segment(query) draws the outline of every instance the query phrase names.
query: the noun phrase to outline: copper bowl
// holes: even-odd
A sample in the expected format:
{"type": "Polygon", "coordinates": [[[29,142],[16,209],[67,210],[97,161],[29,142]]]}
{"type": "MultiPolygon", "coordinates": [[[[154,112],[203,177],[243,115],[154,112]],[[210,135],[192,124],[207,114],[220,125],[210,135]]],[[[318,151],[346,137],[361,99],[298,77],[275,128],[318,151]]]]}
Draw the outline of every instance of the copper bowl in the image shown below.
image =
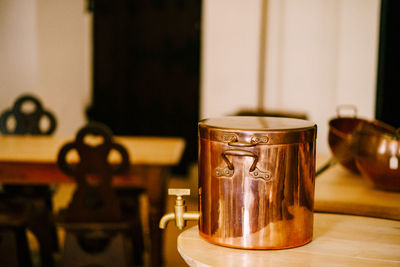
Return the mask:
{"type": "Polygon", "coordinates": [[[357,138],[359,132],[386,133],[392,134],[395,132],[395,128],[380,121],[374,120],[369,120],[358,118],[356,116],[356,107],[350,106],[354,111],[354,115],[345,117],[340,116],[340,112],[344,107],[343,105],[338,107],[337,112],[337,118],[331,119],[329,122],[328,142],[333,155],[340,164],[352,172],[359,173],[359,171],[356,165],[355,160],[359,144],[357,138]]]}
{"type": "Polygon", "coordinates": [[[399,132],[392,134],[389,133],[375,134],[364,133],[358,133],[358,143],[359,143],[357,155],[355,159],[356,165],[363,177],[375,186],[376,188],[391,191],[400,191],[400,137],[399,132]]]}

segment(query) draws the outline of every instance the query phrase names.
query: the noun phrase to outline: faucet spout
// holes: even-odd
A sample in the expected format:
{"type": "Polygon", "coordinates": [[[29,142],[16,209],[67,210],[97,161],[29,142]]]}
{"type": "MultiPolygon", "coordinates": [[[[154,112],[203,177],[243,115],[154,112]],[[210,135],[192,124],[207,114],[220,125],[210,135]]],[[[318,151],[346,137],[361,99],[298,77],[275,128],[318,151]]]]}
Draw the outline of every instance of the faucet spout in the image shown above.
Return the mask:
{"type": "Polygon", "coordinates": [[[161,218],[159,225],[159,228],[164,229],[165,229],[169,221],[174,220],[175,218],[175,213],[169,213],[165,215],[161,218]]]}
{"type": "Polygon", "coordinates": [[[181,230],[185,227],[186,223],[186,220],[197,220],[201,217],[199,212],[186,212],[186,208],[184,199],[181,197],[184,195],[190,195],[190,189],[169,189],[168,191],[169,195],[176,195],[177,197],[175,202],[174,211],[173,213],[169,213],[163,216],[160,221],[159,226],[161,229],[165,229],[165,228],[170,220],[175,220],[176,227],[181,230]]]}

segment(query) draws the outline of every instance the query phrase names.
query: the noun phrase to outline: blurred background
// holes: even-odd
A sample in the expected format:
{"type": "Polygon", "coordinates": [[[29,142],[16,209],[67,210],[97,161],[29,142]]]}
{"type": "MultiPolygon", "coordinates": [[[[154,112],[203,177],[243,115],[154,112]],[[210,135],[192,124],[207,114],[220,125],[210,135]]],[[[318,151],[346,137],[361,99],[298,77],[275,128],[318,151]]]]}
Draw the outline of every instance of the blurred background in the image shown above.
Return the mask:
{"type": "Polygon", "coordinates": [[[400,123],[396,115],[394,91],[397,85],[399,37],[393,33],[399,19],[395,18],[399,3],[393,0],[253,0],[249,1],[231,0],[164,0],[140,1],[118,0],[0,0],[0,110],[8,109],[19,94],[32,93],[38,96],[49,110],[53,111],[59,122],[55,135],[72,135],[89,119],[101,121],[110,126],[116,135],[136,135],[183,136],[187,141],[187,147],[179,171],[185,172],[185,166],[197,159],[197,121],[203,118],[235,114],[242,110],[258,110],[299,113],[304,114],[318,125],[317,149],[319,153],[329,154],[327,136],[329,119],[337,116],[336,109],[341,104],[351,104],[357,108],[357,116],[369,119],[377,118],[398,127],[400,123]]]}
{"type": "MultiPolygon", "coordinates": [[[[28,93],[38,96],[46,109],[54,114],[58,123],[55,135],[72,137],[88,120],[100,121],[109,126],[116,135],[161,136],[174,136],[186,138],[186,147],[180,165],[174,168],[166,187],[190,187],[193,195],[188,200],[188,210],[196,210],[197,171],[196,166],[197,156],[197,122],[205,118],[243,113],[256,114],[286,114],[306,117],[318,125],[317,154],[329,157],[328,132],[328,121],[338,116],[337,108],[345,104],[356,108],[356,114],[351,108],[346,115],[383,121],[397,128],[400,124],[397,90],[400,79],[400,36],[398,32],[400,24],[400,0],[142,0],[0,0],[0,112],[11,107],[18,96],[28,93]]],[[[176,250],[176,241],[179,231],[170,226],[165,232],[165,266],[186,266],[176,250]]],[[[73,189],[63,187],[55,198],[56,207],[66,204],[73,189]]],[[[173,209],[173,197],[165,199],[167,212],[173,209]]],[[[140,208],[145,215],[149,208],[145,206],[140,208]]],[[[333,194],[358,196],[351,187],[352,194],[333,194]]]]}

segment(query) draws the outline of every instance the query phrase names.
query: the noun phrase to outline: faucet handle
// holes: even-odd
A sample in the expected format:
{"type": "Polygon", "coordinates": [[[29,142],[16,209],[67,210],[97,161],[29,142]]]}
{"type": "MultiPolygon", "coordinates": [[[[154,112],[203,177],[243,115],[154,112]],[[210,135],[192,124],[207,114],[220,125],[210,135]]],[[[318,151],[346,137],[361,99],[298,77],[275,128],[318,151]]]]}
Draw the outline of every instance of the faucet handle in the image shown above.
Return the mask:
{"type": "Polygon", "coordinates": [[[185,202],[182,196],[186,196],[190,195],[190,189],[178,188],[168,188],[168,194],[176,196],[175,204],[173,213],[169,213],[163,216],[160,221],[159,227],[164,230],[169,220],[175,220],[175,223],[178,229],[183,229],[186,224],[186,220],[199,220],[200,216],[199,212],[186,212],[187,207],[185,206],[185,202]]]}
{"type": "Polygon", "coordinates": [[[168,190],[168,194],[171,195],[177,195],[175,196],[179,197],[187,195],[190,195],[190,189],[180,188],[169,188],[168,190]]]}

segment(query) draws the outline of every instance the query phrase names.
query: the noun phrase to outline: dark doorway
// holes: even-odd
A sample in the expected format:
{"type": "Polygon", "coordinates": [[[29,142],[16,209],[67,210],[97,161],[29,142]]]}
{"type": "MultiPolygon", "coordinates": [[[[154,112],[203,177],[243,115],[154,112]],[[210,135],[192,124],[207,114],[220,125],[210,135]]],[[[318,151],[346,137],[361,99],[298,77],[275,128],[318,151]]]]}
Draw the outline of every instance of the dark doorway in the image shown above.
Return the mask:
{"type": "Polygon", "coordinates": [[[381,13],[380,28],[379,47],[378,72],[376,107],[376,118],[389,124],[397,128],[400,127],[399,97],[400,87],[400,34],[399,30],[400,24],[400,18],[399,14],[400,10],[400,1],[392,0],[381,0],[381,13]]]}
{"type": "Polygon", "coordinates": [[[184,137],[188,143],[179,168],[174,171],[186,172],[186,168],[190,162],[197,160],[197,124],[199,117],[200,44],[201,6],[201,0],[92,0],[89,5],[93,13],[93,56],[94,60],[93,71],[93,96],[92,105],[88,110],[89,119],[105,123],[118,135],[173,136],[184,137]]]}

